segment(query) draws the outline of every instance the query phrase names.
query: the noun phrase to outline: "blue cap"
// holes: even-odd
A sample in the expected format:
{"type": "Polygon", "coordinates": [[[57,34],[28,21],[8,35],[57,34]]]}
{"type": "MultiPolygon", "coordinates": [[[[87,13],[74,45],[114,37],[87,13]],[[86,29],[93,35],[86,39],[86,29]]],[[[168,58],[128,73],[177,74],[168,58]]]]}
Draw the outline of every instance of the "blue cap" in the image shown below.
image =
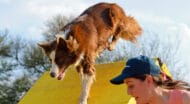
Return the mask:
{"type": "Polygon", "coordinates": [[[128,60],[125,67],[124,68],[121,74],[114,78],[109,81],[113,84],[120,84],[124,83],[124,79],[131,77],[144,75],[148,74],[149,75],[159,76],[160,74],[160,69],[158,65],[157,66],[153,59],[150,58],[146,56],[141,56],[143,55],[136,57],[135,57],[128,60]]]}

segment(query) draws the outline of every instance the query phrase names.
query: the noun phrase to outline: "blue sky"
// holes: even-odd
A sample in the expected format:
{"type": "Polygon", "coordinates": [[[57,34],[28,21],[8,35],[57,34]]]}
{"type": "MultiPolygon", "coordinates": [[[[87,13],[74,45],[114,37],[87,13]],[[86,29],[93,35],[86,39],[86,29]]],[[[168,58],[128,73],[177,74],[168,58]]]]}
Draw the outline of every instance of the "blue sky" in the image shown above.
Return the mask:
{"type": "MultiPolygon", "coordinates": [[[[185,61],[190,59],[190,54],[189,56],[190,50],[189,46],[190,44],[190,17],[189,12],[190,8],[189,3],[190,5],[190,0],[0,0],[0,30],[7,29],[13,34],[29,39],[40,41],[42,38],[41,34],[44,28],[44,23],[55,15],[59,14],[63,15],[68,16],[72,15],[77,16],[84,10],[90,6],[98,2],[104,1],[105,2],[114,2],[120,5],[125,11],[127,15],[131,15],[137,20],[144,30],[150,30],[160,34],[161,39],[165,35],[171,36],[171,40],[175,34],[180,35],[182,40],[182,44],[179,50],[180,50],[182,57],[181,59],[185,61]]],[[[190,68],[190,61],[187,61],[187,64],[189,64],[189,70],[190,68]]]]}

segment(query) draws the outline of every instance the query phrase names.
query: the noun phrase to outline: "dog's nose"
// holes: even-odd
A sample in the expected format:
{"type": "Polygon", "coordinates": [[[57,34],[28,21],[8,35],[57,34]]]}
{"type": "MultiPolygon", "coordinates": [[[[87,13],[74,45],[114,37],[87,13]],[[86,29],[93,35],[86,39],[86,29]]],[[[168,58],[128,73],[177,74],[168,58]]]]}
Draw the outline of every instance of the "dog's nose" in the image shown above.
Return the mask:
{"type": "Polygon", "coordinates": [[[51,72],[50,75],[51,77],[55,78],[56,77],[56,73],[55,72],[51,72]]]}

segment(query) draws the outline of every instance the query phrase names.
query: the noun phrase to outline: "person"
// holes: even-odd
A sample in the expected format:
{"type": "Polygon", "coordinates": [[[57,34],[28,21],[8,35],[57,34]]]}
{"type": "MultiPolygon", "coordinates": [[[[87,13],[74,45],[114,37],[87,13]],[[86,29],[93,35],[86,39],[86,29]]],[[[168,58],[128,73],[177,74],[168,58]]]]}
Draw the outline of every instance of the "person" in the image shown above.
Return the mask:
{"type": "Polygon", "coordinates": [[[128,60],[121,74],[110,80],[111,83],[117,85],[125,83],[127,86],[127,93],[133,97],[136,101],[137,104],[190,104],[190,87],[188,83],[182,81],[176,80],[170,79],[172,78],[166,79],[162,78],[163,76],[160,68],[155,62],[153,59],[146,56],[140,55],[142,56],[135,57],[128,60]]]}

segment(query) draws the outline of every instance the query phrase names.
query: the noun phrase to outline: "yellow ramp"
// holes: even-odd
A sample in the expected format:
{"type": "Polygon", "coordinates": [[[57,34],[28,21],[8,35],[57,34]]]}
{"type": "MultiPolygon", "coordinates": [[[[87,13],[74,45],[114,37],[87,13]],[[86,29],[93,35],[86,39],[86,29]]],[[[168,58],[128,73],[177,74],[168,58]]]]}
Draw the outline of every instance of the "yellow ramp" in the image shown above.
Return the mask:
{"type": "MultiPolygon", "coordinates": [[[[70,67],[72,68],[67,69],[66,75],[64,79],[60,81],[57,80],[49,77],[49,72],[45,72],[41,77],[33,86],[21,100],[18,104],[78,104],[81,88],[80,78],[79,75],[74,68],[75,67],[70,67]]],[[[125,64],[125,62],[115,62],[117,63],[106,64],[96,65],[96,80],[93,85],[91,90],[89,99],[88,100],[88,104],[127,104],[130,98],[131,97],[126,94],[126,87],[123,83],[123,85],[112,85],[109,81],[110,79],[114,77],[120,73],[125,64]]],[[[131,104],[135,104],[133,100],[131,104]]]]}

